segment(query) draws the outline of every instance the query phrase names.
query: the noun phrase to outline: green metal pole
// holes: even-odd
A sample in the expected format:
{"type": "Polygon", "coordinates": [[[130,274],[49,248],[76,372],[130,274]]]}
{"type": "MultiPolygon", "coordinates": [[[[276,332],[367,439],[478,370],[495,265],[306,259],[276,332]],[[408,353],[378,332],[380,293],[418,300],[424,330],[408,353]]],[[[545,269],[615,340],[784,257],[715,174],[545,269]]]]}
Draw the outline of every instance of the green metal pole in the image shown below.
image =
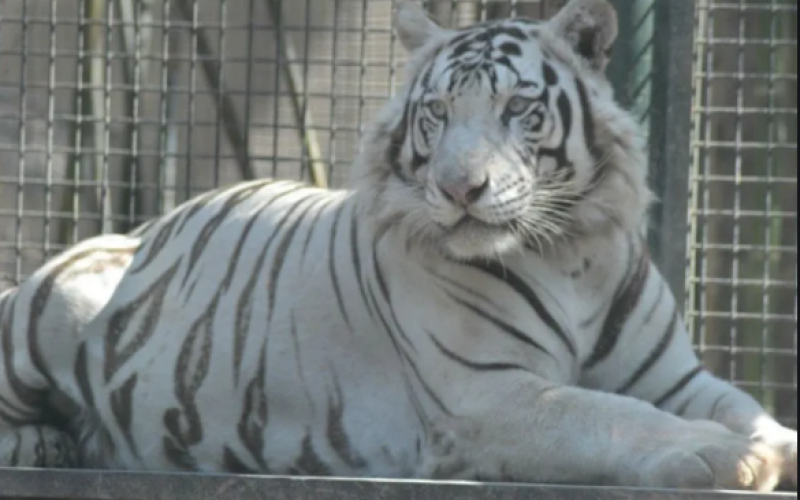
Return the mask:
{"type": "Polygon", "coordinates": [[[652,212],[649,240],[653,258],[669,283],[678,303],[682,304],[685,296],[688,193],[688,173],[691,163],[691,145],[690,141],[694,20],[695,0],[612,0],[619,14],[620,36],[608,72],[617,92],[617,99],[637,116],[648,134],[650,183],[659,200],[652,212]]]}

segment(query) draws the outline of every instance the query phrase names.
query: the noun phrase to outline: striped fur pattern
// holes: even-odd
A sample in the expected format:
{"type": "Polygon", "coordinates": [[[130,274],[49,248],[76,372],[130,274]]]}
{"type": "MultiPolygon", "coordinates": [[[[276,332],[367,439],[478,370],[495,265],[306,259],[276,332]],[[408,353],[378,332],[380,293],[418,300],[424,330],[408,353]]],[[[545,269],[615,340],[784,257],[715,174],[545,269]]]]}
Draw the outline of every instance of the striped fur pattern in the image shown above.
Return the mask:
{"type": "Polygon", "coordinates": [[[50,262],[20,287],[5,291],[0,300],[0,462],[8,465],[69,466],[146,470],[487,480],[769,490],[781,479],[796,480],[796,433],[779,425],[749,396],[703,370],[694,354],[675,301],[648,254],[642,235],[649,201],[643,141],[634,121],[615,104],[603,73],[616,32],[616,14],[605,0],[572,0],[557,17],[541,25],[515,18],[453,31],[436,26],[415,4],[404,3],[395,15],[399,37],[411,53],[406,89],[386,107],[363,142],[352,190],[323,191],[290,181],[257,180],[210,192],[183,205],[128,236],[103,236],[83,243],[50,262]]]}
{"type": "Polygon", "coordinates": [[[132,260],[139,241],[135,236],[107,235],[83,241],[50,261],[19,287],[9,281],[0,292],[0,465],[21,465],[39,467],[73,467],[79,465],[79,454],[74,436],[67,432],[68,424],[75,425],[78,421],[69,422],[73,418],[89,417],[89,413],[78,412],[75,403],[57,390],[58,382],[54,377],[71,370],[87,325],[106,304],[132,260]]]}

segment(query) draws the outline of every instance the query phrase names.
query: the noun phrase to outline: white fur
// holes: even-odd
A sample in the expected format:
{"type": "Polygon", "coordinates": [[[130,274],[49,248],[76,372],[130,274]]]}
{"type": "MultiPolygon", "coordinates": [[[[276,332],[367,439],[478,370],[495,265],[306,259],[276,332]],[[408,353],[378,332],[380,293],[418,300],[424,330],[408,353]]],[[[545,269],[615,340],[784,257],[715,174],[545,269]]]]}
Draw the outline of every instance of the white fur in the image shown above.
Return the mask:
{"type": "MultiPolygon", "coordinates": [[[[387,174],[383,160],[390,138],[388,133],[399,125],[407,99],[422,100],[423,94],[419,86],[408,88],[385,108],[363,144],[365,149],[356,161],[354,176],[356,184],[365,184],[375,193],[377,216],[400,225],[406,217],[412,232],[428,245],[438,245],[457,258],[497,257],[526,243],[560,242],[564,236],[605,231],[611,222],[626,227],[647,225],[644,215],[652,197],[647,187],[647,165],[640,127],[629,114],[621,112],[614,102],[610,84],[593,63],[577,56],[570,46],[568,27],[584,30],[588,13],[599,12],[613,26],[594,26],[604,46],[612,43],[616,33],[616,17],[604,9],[606,2],[578,2],[539,30],[540,43],[523,44],[524,51],[520,71],[525,76],[540,79],[544,51],[554,56],[552,63],[564,83],[562,87],[574,104],[578,99],[574,78],[578,77],[594,97],[592,104],[598,141],[606,156],[593,159],[579,132],[570,133],[569,151],[578,171],[575,179],[564,186],[556,196],[539,187],[543,177],[532,175],[529,166],[522,164],[509,146],[518,138],[504,130],[496,117],[510,98],[514,75],[501,68],[498,73],[501,91],[498,99],[489,100],[482,88],[456,96],[446,96],[447,56],[431,57],[441,46],[459,33],[437,28],[429,21],[420,28],[424,16],[412,2],[402,2],[396,19],[402,40],[413,39],[407,46],[413,50],[408,70],[409,77],[425,71],[431,66],[436,77],[433,85],[450,104],[451,123],[446,133],[436,139],[430,163],[417,174],[421,186],[409,186],[392,178],[383,179],[387,174]],[[490,178],[490,189],[475,204],[465,208],[448,202],[436,187],[437,181],[470,176],[490,178]],[[551,224],[546,215],[554,197],[577,193],[591,183],[591,170],[598,163],[610,165],[608,172],[589,200],[573,209],[566,223],[551,224]],[[450,234],[449,229],[466,214],[485,222],[496,224],[516,219],[524,222],[525,229],[513,234],[487,236],[482,232],[450,234]],[[565,16],[571,12],[581,18],[572,25],[565,16]]],[[[403,145],[401,160],[410,161],[411,143],[403,145]]],[[[549,164],[540,166],[546,174],[553,167],[549,164]]],[[[556,128],[562,123],[549,123],[556,128]]]]}
{"type": "MultiPolygon", "coordinates": [[[[121,242],[136,249],[132,259],[101,271],[99,288],[57,286],[43,312],[36,342],[28,344],[32,299],[58,266],[46,266],[20,288],[0,298],[5,344],[0,350],[26,386],[56,395],[69,422],[61,434],[76,440],[83,466],[147,470],[243,471],[344,476],[507,480],[651,486],[771,490],[781,477],[796,480],[796,433],[780,426],[749,396],[702,371],[655,409],[654,403],[698,364],[666,283],[648,260],[641,236],[649,201],[643,141],[633,120],[614,103],[609,86],[598,70],[605,62],[575,54],[573,29],[593,28],[595,46],[605,46],[616,27],[607,3],[600,0],[576,0],[524,48],[533,57],[547,50],[564,82],[579,77],[588,88],[597,143],[607,170],[590,194],[561,219],[537,205],[537,197],[548,196],[533,170],[515,160],[487,93],[473,93],[449,101],[454,118],[432,150],[430,163],[411,173],[407,143],[400,156],[401,179],[386,161],[388,148],[413,87],[388,104],[365,139],[356,166],[355,189],[325,192],[286,181],[243,183],[191,201],[121,242]],[[456,206],[433,188],[436,182],[462,182],[488,175],[490,188],[469,208],[456,206]],[[527,224],[518,231],[448,228],[467,211],[484,222],[523,216],[527,224]],[[608,317],[627,304],[631,307],[615,334],[617,344],[598,362],[592,361],[609,335],[608,317]],[[46,359],[47,375],[35,368],[34,350],[46,359]],[[669,338],[659,358],[649,359],[663,338],[669,338]],[[509,185],[526,196],[510,196],[509,185]],[[636,377],[645,361],[650,369],[636,377]]],[[[457,33],[438,28],[408,3],[397,12],[400,37],[412,51],[409,77],[441,62],[432,56],[457,33]]],[[[580,132],[573,128],[568,147],[577,175],[565,191],[587,188],[595,164],[580,132]]],[[[36,412],[0,369],[0,405],[36,412]]],[[[0,418],[0,453],[30,431],[0,418]]],[[[565,82],[563,90],[575,106],[576,89],[565,82]]],[[[99,239],[99,248],[120,242],[99,239]]]]}

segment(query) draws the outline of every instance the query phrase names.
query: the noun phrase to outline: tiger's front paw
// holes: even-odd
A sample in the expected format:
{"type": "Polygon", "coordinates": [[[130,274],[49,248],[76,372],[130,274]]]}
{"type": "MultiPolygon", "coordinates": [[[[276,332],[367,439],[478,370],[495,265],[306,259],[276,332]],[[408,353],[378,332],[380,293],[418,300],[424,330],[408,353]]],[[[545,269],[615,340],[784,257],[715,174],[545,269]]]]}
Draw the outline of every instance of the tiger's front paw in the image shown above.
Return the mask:
{"type": "Polygon", "coordinates": [[[736,490],[767,492],[774,491],[781,479],[785,464],[784,457],[771,446],[734,433],[719,425],[708,422],[691,422],[674,434],[670,433],[675,439],[672,443],[660,443],[661,449],[652,451],[639,465],[641,486],[658,488],[736,490]]]}
{"type": "Polygon", "coordinates": [[[798,473],[797,468],[797,461],[798,439],[797,432],[788,428],[776,427],[756,434],[753,439],[769,446],[781,456],[783,461],[783,471],[781,479],[781,489],[796,491],[798,486],[797,477],[798,473]]]}

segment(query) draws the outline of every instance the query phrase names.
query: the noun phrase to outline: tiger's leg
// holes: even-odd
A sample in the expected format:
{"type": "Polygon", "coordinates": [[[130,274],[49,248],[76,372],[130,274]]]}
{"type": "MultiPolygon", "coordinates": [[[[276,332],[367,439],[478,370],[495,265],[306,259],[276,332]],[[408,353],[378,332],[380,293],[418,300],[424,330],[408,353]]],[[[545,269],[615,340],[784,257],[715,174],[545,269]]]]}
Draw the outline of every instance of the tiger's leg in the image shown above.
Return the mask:
{"type": "Polygon", "coordinates": [[[94,317],[107,302],[132,258],[138,239],[118,236],[103,236],[84,241],[51,260],[18,287],[7,289],[0,294],[0,466],[55,467],[69,467],[77,465],[77,449],[70,433],[74,431],[70,424],[89,420],[78,419],[82,402],[71,399],[59,387],[73,378],[75,360],[84,325],[94,317]]]}
{"type": "Polygon", "coordinates": [[[612,336],[602,340],[612,345],[603,349],[605,356],[595,356],[586,367],[583,385],[596,389],[634,397],[651,403],[658,408],[689,420],[704,420],[716,422],[739,434],[768,445],[780,453],[784,460],[783,480],[797,486],[797,432],[782,426],[752,397],[730,384],[715,377],[703,368],[692,347],[691,340],[671,292],[656,268],[651,265],[643,275],[637,304],[622,327],[612,336]]]}
{"type": "Polygon", "coordinates": [[[612,485],[665,488],[731,489],[769,491],[777,484],[780,474],[779,459],[772,449],[711,422],[691,422],[659,410],[641,400],[569,386],[556,386],[524,371],[489,371],[469,373],[465,372],[457,394],[452,395],[459,403],[449,406],[453,415],[435,422],[422,461],[420,476],[427,479],[504,480],[528,482],[612,485]]]}
{"type": "Polygon", "coordinates": [[[78,450],[73,440],[68,434],[53,427],[33,424],[42,421],[43,416],[40,405],[43,401],[40,393],[27,387],[15,369],[13,329],[15,325],[14,314],[18,290],[14,287],[0,294],[0,359],[0,427],[0,467],[31,467],[68,468],[78,466],[78,450]]]}
{"type": "Polygon", "coordinates": [[[20,427],[12,428],[4,432],[0,432],[0,467],[51,468],[75,468],[80,466],[79,457],[79,451],[72,437],[68,434],[53,427],[41,425],[28,425],[20,427]]]}

